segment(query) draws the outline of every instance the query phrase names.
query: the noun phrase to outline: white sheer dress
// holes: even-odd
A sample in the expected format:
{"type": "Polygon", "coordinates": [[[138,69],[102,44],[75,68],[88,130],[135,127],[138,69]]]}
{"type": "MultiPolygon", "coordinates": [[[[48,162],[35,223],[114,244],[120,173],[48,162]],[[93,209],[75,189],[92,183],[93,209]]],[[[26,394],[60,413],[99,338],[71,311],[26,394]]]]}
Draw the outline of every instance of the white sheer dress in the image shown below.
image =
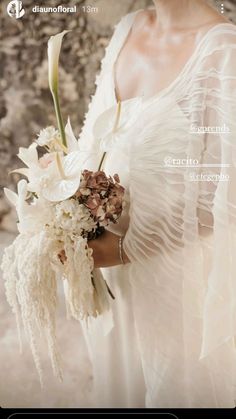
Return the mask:
{"type": "Polygon", "coordinates": [[[102,168],[109,174],[119,173],[122,184],[126,187],[126,206],[119,223],[109,229],[125,236],[124,247],[131,264],[103,269],[103,274],[116,297],[112,304],[114,327],[104,333],[107,321],[105,317],[92,322],[88,330],[83,327],[93,368],[94,384],[94,406],[102,407],[234,407],[236,397],[236,350],[234,338],[236,331],[236,210],[236,27],[232,24],[219,24],[211,28],[204,36],[177,78],[167,88],[147,99],[140,97],[122,102],[120,122],[124,127],[112,141],[95,138],[93,127],[98,117],[104,112],[117,106],[114,87],[114,63],[131,29],[136,12],[124,17],[116,27],[102,63],[101,72],[96,80],[97,90],[91,101],[80,138],[81,149],[87,150],[89,158],[86,167],[96,170],[104,150],[108,152],[102,168]]]}

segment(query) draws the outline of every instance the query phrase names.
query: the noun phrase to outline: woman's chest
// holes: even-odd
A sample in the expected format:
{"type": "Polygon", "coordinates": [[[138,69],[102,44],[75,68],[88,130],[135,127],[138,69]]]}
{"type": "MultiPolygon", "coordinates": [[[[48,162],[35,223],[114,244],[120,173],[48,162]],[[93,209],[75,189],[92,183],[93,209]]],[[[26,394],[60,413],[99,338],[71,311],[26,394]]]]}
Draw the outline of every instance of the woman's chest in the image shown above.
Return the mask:
{"type": "Polygon", "coordinates": [[[141,38],[137,37],[128,41],[121,50],[114,65],[114,77],[117,97],[123,100],[138,96],[149,97],[156,94],[170,85],[178,76],[194,50],[195,39],[192,35],[184,39],[179,39],[174,42],[163,41],[148,43],[141,38]]]}

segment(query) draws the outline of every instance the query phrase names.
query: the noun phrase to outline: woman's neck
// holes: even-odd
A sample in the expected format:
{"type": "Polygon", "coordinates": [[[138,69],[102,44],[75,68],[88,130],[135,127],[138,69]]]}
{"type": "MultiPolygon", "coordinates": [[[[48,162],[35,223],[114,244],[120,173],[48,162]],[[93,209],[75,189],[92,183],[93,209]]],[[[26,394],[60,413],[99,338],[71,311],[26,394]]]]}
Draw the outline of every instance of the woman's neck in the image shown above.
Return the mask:
{"type": "MultiPolygon", "coordinates": [[[[169,29],[177,29],[186,28],[187,26],[192,27],[194,26],[194,22],[198,23],[201,18],[202,14],[208,9],[208,11],[213,9],[206,4],[205,0],[153,0],[156,12],[155,20],[157,25],[159,29],[165,31],[169,29]]],[[[202,22],[204,25],[204,16],[202,22]]]]}

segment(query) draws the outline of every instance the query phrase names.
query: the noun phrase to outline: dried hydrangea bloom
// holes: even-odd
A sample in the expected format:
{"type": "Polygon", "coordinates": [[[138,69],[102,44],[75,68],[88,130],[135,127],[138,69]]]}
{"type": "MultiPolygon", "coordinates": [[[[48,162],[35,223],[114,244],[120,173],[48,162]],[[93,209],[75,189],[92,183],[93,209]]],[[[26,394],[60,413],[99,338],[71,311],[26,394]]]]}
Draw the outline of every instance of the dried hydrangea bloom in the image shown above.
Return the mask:
{"type": "Polygon", "coordinates": [[[108,176],[102,171],[93,172],[88,170],[83,170],[81,177],[80,187],[74,196],[89,209],[92,216],[100,225],[105,226],[111,222],[115,223],[121,214],[123,208],[124,188],[119,184],[120,180],[116,173],[114,177],[108,176]]]}

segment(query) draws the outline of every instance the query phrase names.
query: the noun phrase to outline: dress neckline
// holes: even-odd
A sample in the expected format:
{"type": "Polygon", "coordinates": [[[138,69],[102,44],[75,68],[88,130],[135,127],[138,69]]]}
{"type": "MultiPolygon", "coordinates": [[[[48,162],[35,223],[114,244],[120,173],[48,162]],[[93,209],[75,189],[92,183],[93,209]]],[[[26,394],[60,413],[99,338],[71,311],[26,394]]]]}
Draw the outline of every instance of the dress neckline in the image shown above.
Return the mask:
{"type": "Polygon", "coordinates": [[[112,91],[114,98],[115,103],[118,104],[118,102],[125,103],[123,102],[133,101],[136,99],[142,99],[143,102],[147,102],[163,96],[165,93],[173,88],[192,64],[192,62],[202,46],[202,44],[206,41],[210,34],[219,28],[224,27],[232,26],[235,28],[234,24],[229,22],[221,23],[214,25],[209,29],[205,33],[200,40],[194,49],[192,53],[182,68],[179,73],[173,80],[170,84],[156,93],[146,98],[141,95],[139,95],[122,100],[118,98],[116,85],[115,80],[115,67],[119,56],[121,51],[125,45],[131,33],[135,16],[141,11],[145,9],[140,9],[132,14],[132,18],[127,26],[125,35],[123,40],[117,52],[114,60],[112,64],[112,70],[111,68],[112,76],[112,91]]]}

